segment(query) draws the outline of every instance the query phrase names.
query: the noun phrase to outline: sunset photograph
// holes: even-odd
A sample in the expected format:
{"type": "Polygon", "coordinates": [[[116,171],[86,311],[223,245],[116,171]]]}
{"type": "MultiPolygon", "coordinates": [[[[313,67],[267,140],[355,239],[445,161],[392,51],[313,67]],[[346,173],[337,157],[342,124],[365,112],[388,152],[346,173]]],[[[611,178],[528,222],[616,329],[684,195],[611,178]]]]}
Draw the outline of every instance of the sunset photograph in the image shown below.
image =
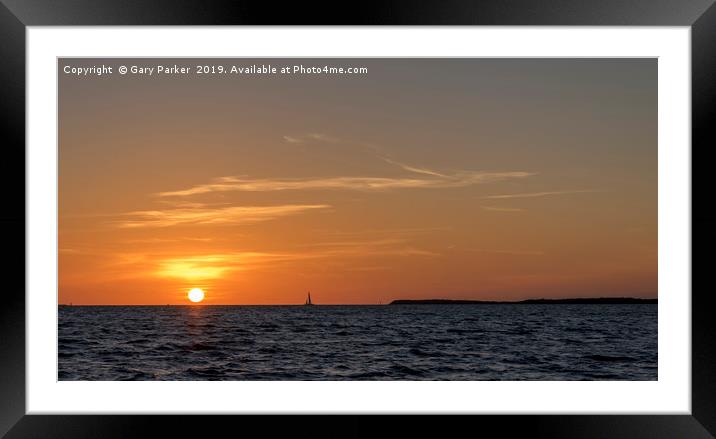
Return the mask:
{"type": "Polygon", "coordinates": [[[360,380],[657,381],[658,221],[657,60],[642,58],[58,58],[58,377],[59,381],[360,380]]]}

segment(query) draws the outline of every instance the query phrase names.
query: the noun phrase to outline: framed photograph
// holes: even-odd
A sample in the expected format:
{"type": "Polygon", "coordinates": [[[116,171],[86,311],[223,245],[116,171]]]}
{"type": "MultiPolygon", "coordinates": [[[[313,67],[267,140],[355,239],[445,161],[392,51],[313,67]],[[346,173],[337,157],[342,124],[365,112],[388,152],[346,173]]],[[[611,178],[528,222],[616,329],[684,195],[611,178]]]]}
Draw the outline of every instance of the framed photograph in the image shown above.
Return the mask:
{"type": "MultiPolygon", "coordinates": [[[[278,433],[360,437],[385,427],[454,435],[468,427],[548,437],[712,437],[716,429],[714,329],[708,290],[692,287],[692,190],[708,182],[693,180],[692,153],[711,150],[715,68],[716,10],[711,1],[578,3],[565,1],[531,2],[447,2],[418,6],[400,2],[368,6],[349,16],[311,6],[259,7],[257,3],[160,2],[149,4],[3,1],[0,11],[3,56],[2,87],[6,149],[12,153],[4,174],[12,203],[3,214],[11,244],[6,271],[15,282],[2,308],[1,431],[9,437],[121,437],[173,432],[182,436],[219,435],[239,424],[278,433]],[[265,415],[300,415],[268,427],[265,415]],[[370,415],[439,415],[460,417],[379,417],[370,415]]],[[[699,235],[704,249],[712,238],[699,235]]]]}

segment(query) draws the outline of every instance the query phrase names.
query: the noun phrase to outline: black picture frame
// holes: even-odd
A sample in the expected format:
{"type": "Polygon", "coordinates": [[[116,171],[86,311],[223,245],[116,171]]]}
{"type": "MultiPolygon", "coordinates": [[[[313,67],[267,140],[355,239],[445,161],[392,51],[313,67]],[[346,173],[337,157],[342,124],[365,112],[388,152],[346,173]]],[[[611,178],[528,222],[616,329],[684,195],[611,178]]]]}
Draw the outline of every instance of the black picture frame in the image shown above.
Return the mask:
{"type": "MultiPolygon", "coordinates": [[[[2,134],[4,203],[0,213],[6,256],[3,270],[7,284],[0,305],[0,433],[9,438],[48,438],[172,436],[193,437],[246,434],[257,429],[264,435],[352,437],[381,435],[393,431],[403,437],[416,432],[446,436],[492,432],[508,436],[528,434],[539,437],[655,437],[684,438],[715,437],[716,427],[716,332],[710,304],[714,303],[710,289],[692,287],[692,406],[691,415],[540,415],[501,416],[489,415],[437,417],[425,416],[281,416],[274,420],[261,416],[195,416],[26,415],[25,374],[25,190],[20,190],[25,180],[25,50],[27,26],[206,25],[508,25],[613,26],[691,26],[692,73],[692,194],[707,193],[710,181],[703,170],[695,173],[697,167],[711,166],[707,153],[716,145],[716,135],[711,122],[716,119],[716,7],[713,0],[492,0],[394,1],[324,4],[304,2],[281,4],[265,1],[129,0],[0,0],[0,103],[2,134]]],[[[696,209],[692,201],[692,229],[701,232],[691,248],[706,251],[715,244],[714,218],[707,208],[696,209]]],[[[702,279],[709,258],[692,258],[692,280],[702,279]],[[701,277],[693,273],[698,266],[701,277]]]]}

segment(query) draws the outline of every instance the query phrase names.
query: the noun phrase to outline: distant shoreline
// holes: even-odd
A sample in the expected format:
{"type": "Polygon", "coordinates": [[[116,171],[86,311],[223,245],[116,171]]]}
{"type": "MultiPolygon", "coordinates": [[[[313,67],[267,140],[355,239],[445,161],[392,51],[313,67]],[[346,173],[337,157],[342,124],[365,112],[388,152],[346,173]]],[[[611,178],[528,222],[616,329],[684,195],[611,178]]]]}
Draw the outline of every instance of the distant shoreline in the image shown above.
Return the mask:
{"type": "Polygon", "coordinates": [[[413,300],[403,299],[391,301],[389,305],[477,305],[522,304],[658,304],[658,299],[631,298],[627,297],[603,297],[601,298],[578,298],[556,299],[530,299],[519,301],[494,301],[472,300],[434,299],[419,299],[413,300]]]}

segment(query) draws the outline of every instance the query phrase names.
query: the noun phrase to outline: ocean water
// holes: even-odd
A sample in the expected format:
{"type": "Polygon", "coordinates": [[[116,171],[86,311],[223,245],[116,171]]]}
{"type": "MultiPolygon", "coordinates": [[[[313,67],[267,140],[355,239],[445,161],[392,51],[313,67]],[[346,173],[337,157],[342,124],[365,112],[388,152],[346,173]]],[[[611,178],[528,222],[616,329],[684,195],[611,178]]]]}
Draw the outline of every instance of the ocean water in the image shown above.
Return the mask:
{"type": "Polygon", "coordinates": [[[371,306],[76,306],[59,308],[58,348],[59,380],[657,380],[657,305],[644,304],[632,305],[508,305],[393,305],[371,306]]]}

